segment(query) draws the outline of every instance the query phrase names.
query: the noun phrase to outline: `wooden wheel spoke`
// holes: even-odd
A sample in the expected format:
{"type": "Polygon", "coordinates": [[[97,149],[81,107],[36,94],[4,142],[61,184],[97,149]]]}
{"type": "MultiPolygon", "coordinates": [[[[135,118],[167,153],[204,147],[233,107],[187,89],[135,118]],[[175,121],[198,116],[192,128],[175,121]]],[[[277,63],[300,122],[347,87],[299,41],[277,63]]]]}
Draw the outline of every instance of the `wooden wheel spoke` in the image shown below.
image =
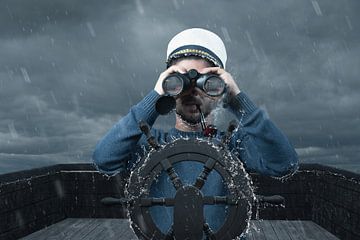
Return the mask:
{"type": "Polygon", "coordinates": [[[167,173],[176,190],[182,187],[183,185],[180,178],[179,177],[176,172],[174,168],[168,159],[165,159],[161,161],[161,164],[163,168],[167,173]]]}
{"type": "Polygon", "coordinates": [[[174,198],[141,198],[140,201],[140,206],[143,207],[160,206],[174,206],[174,198]]]}
{"type": "Polygon", "coordinates": [[[220,204],[229,205],[236,205],[237,203],[236,199],[233,198],[235,197],[229,196],[205,196],[203,199],[204,206],[205,205],[216,205],[220,204]]]}
{"type": "Polygon", "coordinates": [[[198,188],[198,189],[202,189],[202,188],[206,181],[208,176],[214,167],[216,163],[216,160],[212,158],[209,158],[204,165],[202,172],[200,173],[195,182],[193,185],[194,186],[198,188]]]}

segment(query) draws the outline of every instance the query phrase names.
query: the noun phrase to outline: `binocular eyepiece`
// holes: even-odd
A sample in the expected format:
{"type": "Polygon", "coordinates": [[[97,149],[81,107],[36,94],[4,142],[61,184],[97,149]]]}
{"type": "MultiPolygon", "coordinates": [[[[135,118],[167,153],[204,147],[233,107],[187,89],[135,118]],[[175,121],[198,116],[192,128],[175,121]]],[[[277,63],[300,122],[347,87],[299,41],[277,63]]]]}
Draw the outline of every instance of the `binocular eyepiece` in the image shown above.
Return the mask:
{"type": "Polygon", "coordinates": [[[187,73],[183,74],[176,72],[171,74],[163,80],[162,86],[166,96],[176,96],[189,89],[192,87],[196,87],[200,89],[205,93],[210,96],[217,97],[215,96],[220,96],[225,92],[226,86],[224,81],[216,74],[200,74],[196,69],[190,69],[187,73]]]}

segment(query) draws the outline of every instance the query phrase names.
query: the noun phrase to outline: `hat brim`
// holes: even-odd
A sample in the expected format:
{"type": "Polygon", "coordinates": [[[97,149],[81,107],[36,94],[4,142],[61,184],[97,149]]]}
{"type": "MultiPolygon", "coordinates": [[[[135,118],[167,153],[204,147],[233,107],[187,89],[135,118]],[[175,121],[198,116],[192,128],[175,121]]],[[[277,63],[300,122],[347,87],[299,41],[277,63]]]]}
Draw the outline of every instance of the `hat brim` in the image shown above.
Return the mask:
{"type": "Polygon", "coordinates": [[[172,61],[177,58],[189,56],[197,56],[205,59],[211,62],[216,66],[223,68],[223,65],[221,61],[218,57],[216,57],[218,56],[208,49],[201,46],[193,45],[186,45],[188,46],[183,46],[174,50],[169,56],[166,62],[168,68],[170,66],[172,61]]]}

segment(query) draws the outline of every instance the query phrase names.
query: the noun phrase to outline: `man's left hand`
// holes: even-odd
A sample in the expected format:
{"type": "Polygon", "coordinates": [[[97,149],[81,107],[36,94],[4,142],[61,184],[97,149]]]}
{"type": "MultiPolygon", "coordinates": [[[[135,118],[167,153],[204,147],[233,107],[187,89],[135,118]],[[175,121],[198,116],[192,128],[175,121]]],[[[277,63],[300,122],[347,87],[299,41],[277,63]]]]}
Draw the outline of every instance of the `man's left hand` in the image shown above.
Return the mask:
{"type": "Polygon", "coordinates": [[[218,67],[207,67],[209,68],[205,68],[200,71],[201,74],[213,73],[219,75],[219,77],[223,79],[227,86],[230,94],[232,96],[234,96],[241,92],[238,86],[233,78],[230,73],[229,73],[222,68],[218,67]]]}

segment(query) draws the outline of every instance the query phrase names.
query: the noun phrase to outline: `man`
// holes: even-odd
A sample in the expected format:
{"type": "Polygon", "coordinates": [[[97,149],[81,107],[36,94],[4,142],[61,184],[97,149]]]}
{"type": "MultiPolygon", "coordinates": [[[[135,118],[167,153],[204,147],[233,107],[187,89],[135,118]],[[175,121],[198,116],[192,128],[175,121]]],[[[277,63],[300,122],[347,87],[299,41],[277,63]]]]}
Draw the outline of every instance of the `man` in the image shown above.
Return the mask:
{"type": "MultiPolygon", "coordinates": [[[[222,40],[215,34],[204,29],[194,28],[182,31],[169,42],[167,52],[167,68],[159,77],[154,89],[141,101],[130,109],[130,112],[117,123],[112,128],[97,145],[94,153],[93,158],[99,170],[108,174],[114,174],[120,171],[129,171],[137,159],[136,153],[141,153],[141,148],[147,145],[146,139],[140,130],[138,125],[140,120],[146,121],[151,127],[159,115],[155,107],[156,101],[164,95],[163,82],[169,75],[176,72],[186,74],[193,68],[201,74],[217,74],[225,83],[227,87],[228,108],[241,123],[231,138],[229,144],[229,149],[235,152],[248,170],[256,171],[262,174],[280,177],[290,173],[296,170],[298,163],[297,155],[287,138],[282,133],[269,119],[263,110],[259,109],[238,86],[232,76],[225,69],[227,57],[226,50],[222,40]]],[[[201,122],[201,112],[204,116],[208,125],[212,123],[211,112],[221,97],[210,96],[201,89],[193,85],[176,96],[176,120],[175,127],[168,132],[152,128],[152,134],[161,145],[180,137],[203,137],[201,122]]],[[[191,184],[203,167],[194,161],[189,162],[181,162],[174,166],[178,174],[185,183],[191,184]]],[[[206,206],[205,211],[205,217],[211,228],[216,231],[220,228],[226,215],[225,209],[220,206],[206,206]]],[[[222,183],[220,175],[214,170],[209,176],[206,184],[202,190],[205,195],[223,195],[226,190],[222,183]]],[[[153,219],[159,228],[164,232],[168,230],[172,221],[172,210],[161,207],[151,209],[153,219]]],[[[175,191],[164,173],[152,187],[151,194],[157,197],[167,197],[174,196],[175,191]]],[[[224,134],[219,132],[215,138],[219,138],[224,134]]]]}

